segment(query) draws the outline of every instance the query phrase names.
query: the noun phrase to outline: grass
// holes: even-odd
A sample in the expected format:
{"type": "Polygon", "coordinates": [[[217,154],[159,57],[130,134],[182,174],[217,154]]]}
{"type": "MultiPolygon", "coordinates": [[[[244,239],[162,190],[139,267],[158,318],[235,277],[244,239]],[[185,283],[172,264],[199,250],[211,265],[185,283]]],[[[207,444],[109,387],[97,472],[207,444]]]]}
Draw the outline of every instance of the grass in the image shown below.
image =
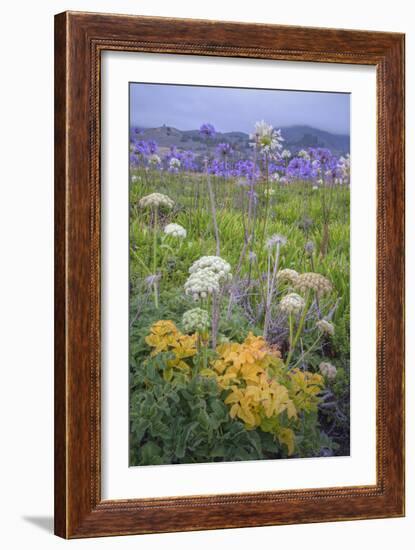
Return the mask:
{"type": "MultiPolygon", "coordinates": [[[[327,254],[323,258],[318,252],[322,237],[321,210],[321,189],[313,190],[308,182],[298,182],[284,187],[273,187],[275,194],[270,197],[269,218],[267,224],[267,236],[277,233],[287,236],[287,243],[281,250],[280,267],[294,269],[300,272],[315,271],[328,277],[332,282],[340,301],[333,321],[340,322],[349,313],[349,270],[350,266],[349,215],[349,190],[347,186],[335,189],[330,225],[330,240],[327,254]],[[315,249],[312,259],[305,254],[304,247],[309,240],[313,242],[315,249]],[[303,218],[309,218],[313,223],[307,231],[300,228],[303,218]]],[[[131,218],[130,229],[131,263],[131,278],[133,282],[151,274],[152,242],[152,233],[149,228],[150,214],[141,211],[136,207],[139,197],[155,191],[165,193],[175,201],[175,209],[162,217],[162,226],[173,221],[185,227],[187,231],[187,238],[182,243],[159,235],[161,261],[174,263],[175,267],[161,283],[161,289],[182,287],[187,277],[190,265],[202,255],[215,255],[215,240],[206,185],[200,175],[185,176],[164,174],[146,175],[134,170],[132,174],[141,179],[131,185],[131,218]]],[[[244,230],[241,210],[243,193],[234,180],[218,179],[214,180],[215,196],[218,207],[218,222],[221,244],[221,256],[234,267],[238,262],[244,230]]],[[[267,252],[258,236],[253,249],[257,256],[258,272],[266,272],[267,252]]],[[[241,273],[248,271],[246,266],[241,273]]]]}

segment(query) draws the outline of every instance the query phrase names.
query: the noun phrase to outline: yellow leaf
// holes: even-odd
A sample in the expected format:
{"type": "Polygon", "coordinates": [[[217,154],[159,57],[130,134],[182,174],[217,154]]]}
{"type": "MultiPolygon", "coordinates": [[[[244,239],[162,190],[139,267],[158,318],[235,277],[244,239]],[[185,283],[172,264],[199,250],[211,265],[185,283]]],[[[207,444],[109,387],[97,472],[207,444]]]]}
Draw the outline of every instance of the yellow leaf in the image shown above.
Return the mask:
{"type": "Polygon", "coordinates": [[[293,418],[297,418],[297,411],[294,404],[290,398],[287,403],[287,414],[289,419],[293,418]]]}
{"type": "Polygon", "coordinates": [[[231,418],[235,418],[237,415],[239,411],[240,407],[238,403],[235,403],[231,408],[229,413],[231,418]]]}
{"type": "Polygon", "coordinates": [[[251,411],[247,408],[243,406],[239,407],[238,415],[248,426],[249,427],[254,427],[256,423],[255,418],[251,411]]]}
{"type": "Polygon", "coordinates": [[[208,368],[205,368],[200,371],[200,375],[203,376],[211,378],[215,378],[217,376],[215,372],[212,370],[208,368]]]}
{"type": "Polygon", "coordinates": [[[295,438],[294,433],[291,429],[287,428],[283,428],[279,430],[278,437],[280,444],[284,444],[287,446],[288,450],[288,454],[291,455],[293,454],[295,446],[295,438]]]}

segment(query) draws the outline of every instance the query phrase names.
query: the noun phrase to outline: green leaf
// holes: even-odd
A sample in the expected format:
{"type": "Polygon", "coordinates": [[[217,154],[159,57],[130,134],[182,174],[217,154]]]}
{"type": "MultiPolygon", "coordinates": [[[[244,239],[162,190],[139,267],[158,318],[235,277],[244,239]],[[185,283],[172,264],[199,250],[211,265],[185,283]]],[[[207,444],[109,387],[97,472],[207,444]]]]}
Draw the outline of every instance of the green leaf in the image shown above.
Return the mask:
{"type": "Polygon", "coordinates": [[[158,445],[151,441],[149,441],[142,446],[140,450],[141,460],[141,465],[149,465],[160,464],[162,463],[161,458],[161,449],[158,445]]]}

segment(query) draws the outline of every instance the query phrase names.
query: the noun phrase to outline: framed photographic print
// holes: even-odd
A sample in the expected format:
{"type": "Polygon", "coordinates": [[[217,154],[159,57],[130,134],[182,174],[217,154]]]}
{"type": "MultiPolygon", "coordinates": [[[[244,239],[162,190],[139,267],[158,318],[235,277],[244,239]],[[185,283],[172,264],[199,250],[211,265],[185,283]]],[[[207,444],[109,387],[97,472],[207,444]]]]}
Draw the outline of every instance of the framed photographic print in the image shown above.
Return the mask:
{"type": "Polygon", "coordinates": [[[403,34],[66,12],[55,20],[55,533],[70,538],[403,516],[404,510],[404,40],[403,34]]]}

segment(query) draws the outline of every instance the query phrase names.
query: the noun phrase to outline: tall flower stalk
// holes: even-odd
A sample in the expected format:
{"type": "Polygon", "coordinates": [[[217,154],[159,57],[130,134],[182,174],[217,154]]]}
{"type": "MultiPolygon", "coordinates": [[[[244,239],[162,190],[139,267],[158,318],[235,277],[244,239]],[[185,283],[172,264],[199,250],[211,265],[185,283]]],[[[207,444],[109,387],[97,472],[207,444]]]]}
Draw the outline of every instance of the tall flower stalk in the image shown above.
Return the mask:
{"type": "Polygon", "coordinates": [[[139,201],[139,206],[144,209],[150,209],[152,216],[153,233],[152,248],[152,280],[154,303],[155,308],[158,309],[159,305],[158,287],[159,277],[157,272],[158,268],[158,259],[157,255],[158,241],[158,232],[159,210],[163,208],[168,210],[172,209],[175,202],[166,195],[159,193],[152,193],[143,197],[139,201]]]}
{"type": "Polygon", "coordinates": [[[212,222],[214,230],[216,246],[216,255],[219,256],[220,254],[220,243],[219,230],[217,220],[215,197],[212,184],[210,175],[207,168],[208,161],[206,158],[205,162],[206,168],[206,174],[208,191],[210,203],[212,219],[212,222]]]}
{"type": "Polygon", "coordinates": [[[210,297],[212,306],[211,321],[211,333],[212,349],[216,348],[219,325],[219,314],[220,310],[219,305],[219,299],[221,295],[221,290],[224,284],[232,279],[230,264],[218,256],[203,256],[193,263],[189,270],[189,276],[184,286],[186,294],[191,295],[195,301],[204,300],[210,297]]]}
{"type": "Polygon", "coordinates": [[[291,360],[293,354],[303,330],[306,317],[310,304],[310,292],[308,292],[305,300],[297,294],[290,294],[283,299],[280,304],[280,308],[283,310],[288,311],[289,316],[290,334],[289,350],[285,362],[286,366],[289,367],[291,360]],[[301,314],[297,326],[297,328],[294,332],[294,315],[301,312],[301,314]],[[291,304],[288,303],[291,298],[291,304]]]}
{"type": "Polygon", "coordinates": [[[277,285],[277,277],[280,255],[280,250],[287,240],[284,236],[276,234],[269,238],[267,242],[267,274],[265,300],[265,311],[263,335],[266,340],[268,334],[271,317],[272,301],[277,285]]]}
{"type": "Polygon", "coordinates": [[[209,123],[204,123],[200,128],[199,132],[201,137],[206,140],[205,172],[206,176],[209,198],[212,218],[212,222],[214,230],[216,245],[216,255],[219,256],[220,254],[220,245],[219,230],[217,220],[216,205],[215,200],[215,196],[209,171],[208,166],[208,140],[213,139],[216,133],[215,128],[209,123]]]}
{"type": "Polygon", "coordinates": [[[237,286],[244,261],[248,251],[248,247],[250,248],[249,261],[249,278],[251,274],[252,259],[254,255],[253,253],[253,249],[255,233],[255,193],[254,189],[257,160],[257,153],[255,148],[254,153],[254,159],[251,176],[249,182],[248,203],[247,212],[245,212],[244,204],[245,198],[245,189],[246,185],[244,181],[240,180],[240,185],[242,189],[241,193],[242,197],[242,222],[244,230],[244,242],[242,246],[237,266],[235,272],[233,288],[231,288],[226,317],[228,321],[230,318],[234,301],[234,290],[237,286]]]}
{"type": "Polygon", "coordinates": [[[263,245],[265,238],[267,226],[270,200],[269,177],[269,163],[270,159],[276,159],[280,158],[280,151],[282,148],[281,142],[284,141],[281,135],[281,131],[274,128],[264,121],[256,122],[254,133],[250,136],[252,141],[251,144],[258,153],[263,158],[264,176],[264,184],[265,206],[264,219],[261,236],[261,244],[263,245]]]}
{"type": "MultiPolygon", "coordinates": [[[[158,207],[154,207],[153,210],[153,273],[156,274],[157,272],[157,244],[158,222],[158,207]]],[[[158,293],[158,284],[157,277],[155,277],[154,287],[154,305],[157,310],[159,306],[158,293]]]]}

